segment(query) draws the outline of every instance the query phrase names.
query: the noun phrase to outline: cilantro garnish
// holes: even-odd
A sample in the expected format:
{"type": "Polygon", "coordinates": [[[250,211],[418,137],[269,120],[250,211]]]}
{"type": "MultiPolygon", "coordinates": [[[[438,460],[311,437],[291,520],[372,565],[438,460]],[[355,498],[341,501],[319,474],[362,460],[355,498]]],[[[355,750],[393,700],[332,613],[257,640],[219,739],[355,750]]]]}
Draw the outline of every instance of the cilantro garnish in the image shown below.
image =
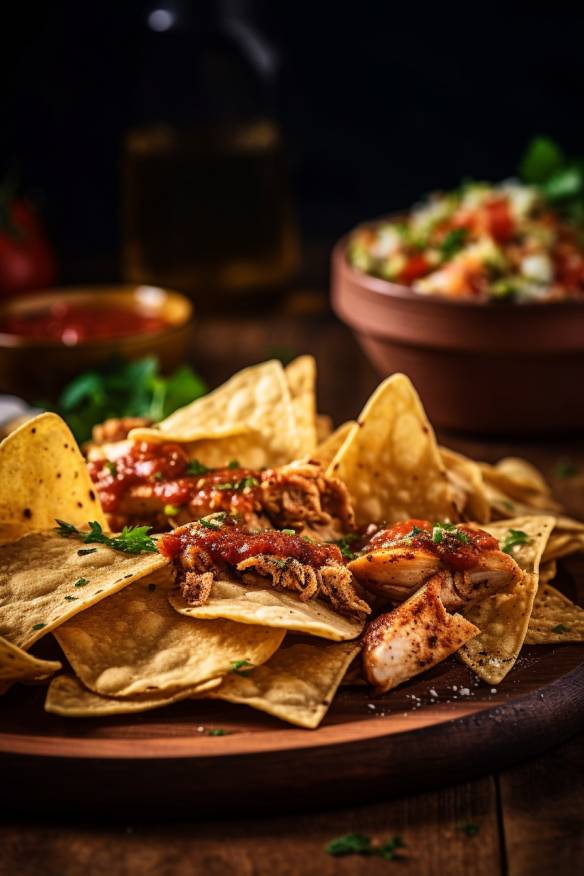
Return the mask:
{"type": "Polygon", "coordinates": [[[115,477],[117,473],[117,465],[115,462],[107,460],[105,463],[105,466],[113,477],[115,477]]]}
{"type": "Polygon", "coordinates": [[[396,850],[406,847],[400,836],[395,836],[379,844],[373,844],[370,837],[361,834],[351,833],[333,839],[325,846],[325,850],[329,855],[336,856],[344,856],[354,854],[368,856],[375,856],[380,857],[385,860],[392,860],[396,859],[396,850]]]}
{"type": "Polygon", "coordinates": [[[45,627],[46,625],[46,623],[38,623],[34,625],[33,624],[32,629],[33,631],[37,631],[45,627]]]}
{"type": "Polygon", "coordinates": [[[293,536],[297,534],[296,533],[294,529],[293,529],[286,528],[281,530],[281,533],[289,536],[293,536]]]}
{"type": "Polygon", "coordinates": [[[440,250],[445,260],[449,260],[464,247],[468,234],[467,229],[462,227],[460,228],[453,228],[446,234],[440,246],[440,250]]]}
{"type": "Polygon", "coordinates": [[[210,471],[209,467],[208,467],[202,463],[197,459],[193,459],[187,464],[186,474],[194,476],[206,474],[210,471]]]}
{"type": "Polygon", "coordinates": [[[349,533],[339,539],[329,543],[336,544],[339,548],[344,559],[351,560],[355,559],[356,554],[350,550],[350,545],[359,539],[359,533],[349,533]]]}
{"type": "Polygon", "coordinates": [[[85,543],[100,543],[120,552],[131,554],[137,554],[143,552],[157,552],[156,542],[147,534],[152,527],[146,526],[125,527],[118,536],[110,536],[104,533],[100,524],[96,521],[89,522],[89,532],[81,531],[74,526],[64,521],[57,519],[58,526],[55,531],[64,538],[74,537],[85,543]]]}
{"type": "Polygon", "coordinates": [[[207,735],[212,736],[222,736],[227,735],[227,731],[221,728],[217,728],[215,729],[210,729],[207,734],[207,735]]]}
{"type": "Polygon", "coordinates": [[[552,628],[552,632],[558,634],[562,634],[566,632],[569,632],[570,628],[561,623],[552,628]]]}
{"type": "Polygon", "coordinates": [[[82,577],[77,580],[74,584],[75,587],[83,587],[89,584],[89,580],[85,578],[82,577]]]}
{"type": "Polygon", "coordinates": [[[220,530],[227,516],[226,512],[218,512],[218,513],[204,517],[199,519],[198,523],[204,527],[213,530],[220,530]]]}
{"type": "Polygon", "coordinates": [[[573,463],[567,460],[561,460],[554,466],[554,474],[559,478],[563,479],[575,477],[579,472],[578,467],[573,463]]]}
{"type": "Polygon", "coordinates": [[[511,553],[515,546],[525,544],[529,541],[529,537],[527,533],[521,530],[510,529],[501,546],[501,550],[506,553],[511,553]]]}
{"type": "Polygon", "coordinates": [[[153,479],[159,482],[164,480],[164,476],[162,472],[158,471],[153,475],[153,479]]]}
{"type": "Polygon", "coordinates": [[[254,668],[254,664],[244,659],[242,660],[238,660],[232,661],[231,665],[230,672],[242,676],[248,676],[253,668],[254,668]]]}
{"type": "Polygon", "coordinates": [[[457,829],[464,833],[468,837],[473,837],[477,835],[480,829],[478,824],[471,822],[464,822],[457,825],[457,829]]]}
{"type": "Polygon", "coordinates": [[[228,462],[227,468],[232,470],[237,469],[241,467],[239,462],[237,459],[233,459],[228,462]]]}
{"type": "Polygon", "coordinates": [[[214,488],[222,491],[231,490],[240,492],[247,488],[259,486],[259,481],[254,477],[247,476],[239,480],[231,482],[225,482],[214,485],[214,488]]]}
{"type": "Polygon", "coordinates": [[[443,540],[445,533],[455,538],[459,541],[465,544],[469,544],[471,540],[468,535],[461,530],[456,528],[454,524],[446,522],[436,522],[433,527],[432,532],[432,541],[436,544],[440,544],[443,540]]]}

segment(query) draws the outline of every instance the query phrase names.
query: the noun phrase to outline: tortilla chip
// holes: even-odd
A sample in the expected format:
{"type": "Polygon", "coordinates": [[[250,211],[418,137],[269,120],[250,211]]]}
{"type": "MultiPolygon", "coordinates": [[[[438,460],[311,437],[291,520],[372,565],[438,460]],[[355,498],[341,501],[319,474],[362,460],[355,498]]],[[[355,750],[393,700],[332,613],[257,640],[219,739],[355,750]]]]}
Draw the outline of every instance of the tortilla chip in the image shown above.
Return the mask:
{"type": "Polygon", "coordinates": [[[550,584],[546,584],[539,591],[536,597],[525,640],[526,644],[551,644],[584,641],[584,609],[575,604],[550,584]]]}
{"type": "Polygon", "coordinates": [[[0,636],[0,693],[4,692],[1,687],[7,682],[20,681],[39,681],[47,678],[63,667],[60,662],[41,659],[34,657],[0,636]]]}
{"type": "Polygon", "coordinates": [[[340,643],[332,644],[319,642],[312,644],[292,644],[279,649],[268,662],[244,675],[230,674],[217,690],[207,695],[211,698],[247,705],[298,726],[313,729],[321,723],[350,664],[360,650],[360,645],[355,643],[340,643]]]}
{"type": "MultiPolygon", "coordinates": [[[[262,465],[277,465],[289,462],[299,455],[299,439],[291,397],[283,367],[279,361],[273,360],[240,371],[215,391],[178,410],[154,427],[134,429],[129,436],[132,440],[171,441],[190,444],[204,440],[239,436],[239,443],[233,447],[233,458],[238,458],[243,465],[252,464],[248,454],[255,449],[253,461],[256,465],[261,450],[262,465]]],[[[223,446],[230,446],[227,440],[223,446]]]]}
{"type": "Polygon", "coordinates": [[[381,521],[390,522],[411,517],[458,520],[453,491],[440,456],[434,433],[411,381],[404,374],[395,374],[383,382],[368,400],[356,424],[330,465],[327,473],[344,481],[353,497],[358,525],[381,521]]]}
{"type": "Polygon", "coordinates": [[[229,672],[234,661],[243,660],[258,665],[266,661],[280,645],[285,635],[284,631],[223,620],[205,621],[180,617],[169,604],[168,596],[173,586],[173,570],[166,568],[111,597],[59,628],[56,637],[76,674],[88,689],[106,696],[122,697],[154,692],[170,692],[195,686],[229,672]]]}
{"type": "Polygon", "coordinates": [[[316,413],[316,426],[317,444],[319,445],[325,441],[334,431],[334,425],[332,417],[326,414],[316,413]]]}
{"type": "Polygon", "coordinates": [[[319,600],[311,600],[304,602],[292,595],[269,588],[226,581],[215,581],[208,601],[203,606],[190,606],[176,590],[170,596],[170,603],[177,612],[188,617],[210,620],[220,618],[244,624],[251,624],[299,632],[335,641],[343,641],[358,638],[365,623],[337,613],[319,600]]]}
{"type": "Polygon", "coordinates": [[[50,683],[45,702],[45,711],[65,717],[85,717],[90,718],[141,712],[163,707],[219,686],[221,682],[220,678],[211,680],[196,687],[183,690],[170,694],[166,693],[158,694],[154,693],[122,699],[102,696],[86,689],[78,679],[70,675],[60,675],[50,683]]]}
{"type": "Polygon", "coordinates": [[[45,413],[27,422],[0,443],[0,543],[13,541],[27,533],[48,530],[54,526],[54,517],[58,516],[77,526],[86,525],[88,520],[96,520],[105,527],[105,519],[83,458],[72,434],[65,422],[54,413],[45,413]]]}
{"type": "Polygon", "coordinates": [[[369,627],[364,642],[364,669],[370,683],[375,685],[379,693],[383,693],[438,664],[479,633],[479,629],[460,614],[447,612],[440,598],[441,582],[439,576],[434,576],[408,599],[389,612],[378,617],[369,627]],[[375,666],[375,673],[368,671],[368,665],[375,666]],[[385,680],[380,676],[385,670],[385,680]]]}
{"type": "Polygon", "coordinates": [[[536,468],[526,461],[515,458],[505,458],[494,466],[484,463],[479,463],[493,517],[504,517],[524,515],[536,513],[550,514],[560,512],[561,506],[552,498],[549,488],[536,468]]]}
{"type": "Polygon", "coordinates": [[[56,532],[29,533],[15,542],[0,546],[0,635],[26,650],[37,640],[79,613],[125,587],[132,582],[167,564],[167,560],[158,553],[131,555],[115,551],[101,544],[89,545],[59,536],[56,532]]]}
{"type": "Polygon", "coordinates": [[[455,500],[459,515],[462,520],[471,520],[475,523],[488,523],[491,518],[491,511],[480,468],[474,460],[441,446],[440,452],[450,483],[454,492],[455,500]]]}
{"type": "Polygon", "coordinates": [[[547,562],[578,553],[584,551],[584,524],[579,521],[561,515],[556,518],[556,523],[553,531],[549,539],[544,552],[543,561],[547,562]]]}
{"type": "Polygon", "coordinates": [[[504,457],[497,462],[494,467],[495,471],[503,475],[516,485],[517,489],[529,492],[545,494],[551,497],[551,489],[545,480],[541,472],[531,463],[519,457],[504,457]]]}
{"type": "Polygon", "coordinates": [[[314,357],[307,355],[296,357],[285,369],[285,373],[292,401],[298,436],[298,457],[310,457],[317,445],[316,414],[316,363],[314,357]]]}
{"type": "Polygon", "coordinates": [[[483,527],[502,543],[510,529],[525,531],[529,535],[529,541],[514,548],[511,554],[525,573],[523,579],[508,590],[494,595],[465,609],[463,615],[477,625],[482,632],[461,649],[459,656],[482,680],[490,684],[496,684],[503,680],[515,663],[525,638],[537,591],[539,566],[544,549],[555,521],[554,517],[532,516],[494,523],[483,527]]]}
{"type": "Polygon", "coordinates": [[[322,442],[316,448],[312,454],[311,459],[320,463],[324,469],[329,466],[347,439],[349,434],[354,426],[356,425],[355,421],[351,420],[344,423],[340,426],[322,442]]]}
{"type": "Polygon", "coordinates": [[[539,584],[540,590],[542,584],[548,583],[555,578],[557,571],[557,564],[554,560],[543,563],[543,557],[540,564],[539,577],[539,584]]]}

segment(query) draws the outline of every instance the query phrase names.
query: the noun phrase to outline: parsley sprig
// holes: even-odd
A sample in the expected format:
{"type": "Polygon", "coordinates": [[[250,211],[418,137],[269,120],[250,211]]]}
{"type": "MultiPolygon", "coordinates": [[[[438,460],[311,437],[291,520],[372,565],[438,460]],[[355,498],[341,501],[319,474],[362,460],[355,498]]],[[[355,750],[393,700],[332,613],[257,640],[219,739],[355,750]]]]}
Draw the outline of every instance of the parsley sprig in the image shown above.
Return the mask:
{"type": "Polygon", "coordinates": [[[398,849],[404,848],[405,844],[400,836],[395,836],[379,844],[374,844],[370,837],[362,834],[350,833],[331,840],[325,847],[325,851],[331,856],[344,856],[354,854],[379,857],[385,860],[394,860],[398,857],[396,853],[398,849]]]}
{"type": "Polygon", "coordinates": [[[187,466],[186,470],[186,474],[190,476],[194,476],[207,474],[211,469],[205,465],[195,458],[190,461],[187,466]]]}
{"type": "Polygon", "coordinates": [[[199,519],[197,522],[205,528],[218,531],[220,530],[225,522],[227,516],[227,512],[219,512],[199,519]]]}
{"type": "Polygon", "coordinates": [[[436,544],[440,544],[445,536],[446,535],[452,536],[462,543],[467,544],[471,543],[468,535],[451,523],[445,522],[436,522],[433,527],[432,532],[432,541],[436,544]]]}
{"type": "Polygon", "coordinates": [[[526,544],[529,540],[528,534],[522,530],[510,529],[501,546],[501,550],[506,553],[511,553],[515,546],[526,544]]]}
{"type": "Polygon", "coordinates": [[[231,491],[240,492],[248,488],[259,486],[259,482],[255,477],[250,476],[234,481],[225,482],[214,485],[215,489],[222,491],[233,490],[231,491]]]}
{"type": "Polygon", "coordinates": [[[56,532],[64,538],[76,538],[86,544],[93,543],[103,544],[117,551],[129,554],[138,554],[144,552],[157,552],[157,547],[155,542],[148,534],[152,527],[146,526],[125,527],[119,535],[111,536],[104,533],[100,524],[96,521],[89,522],[89,532],[82,531],[73,525],[56,518],[58,525],[56,532]]]}
{"type": "Polygon", "coordinates": [[[245,659],[241,659],[232,661],[230,669],[231,673],[246,677],[250,674],[251,670],[254,668],[254,664],[245,659]]]}
{"type": "Polygon", "coordinates": [[[359,539],[359,533],[349,533],[339,539],[331,542],[329,542],[338,546],[344,559],[351,561],[356,558],[356,553],[351,550],[350,546],[359,539]]]}

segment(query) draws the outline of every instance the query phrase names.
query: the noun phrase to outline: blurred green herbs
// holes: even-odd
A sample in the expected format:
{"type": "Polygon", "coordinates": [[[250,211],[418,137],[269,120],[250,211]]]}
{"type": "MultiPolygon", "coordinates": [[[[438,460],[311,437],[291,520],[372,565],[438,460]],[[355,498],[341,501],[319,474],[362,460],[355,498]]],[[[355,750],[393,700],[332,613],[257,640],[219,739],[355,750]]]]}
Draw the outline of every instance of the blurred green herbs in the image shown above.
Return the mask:
{"type": "Polygon", "coordinates": [[[90,440],[93,426],[109,418],[134,417],[146,417],[158,422],[180,407],[193,401],[208,392],[205,383],[188,365],[183,365],[167,377],[160,375],[156,357],[146,357],[132,362],[118,361],[99,371],[87,371],[77,377],[65,387],[53,409],[65,419],[79,443],[90,440]]]}
{"type": "Polygon", "coordinates": [[[539,135],[531,141],[520,163],[519,172],[522,181],[537,187],[546,201],[573,222],[584,225],[584,160],[569,158],[552,139],[539,135]]]}

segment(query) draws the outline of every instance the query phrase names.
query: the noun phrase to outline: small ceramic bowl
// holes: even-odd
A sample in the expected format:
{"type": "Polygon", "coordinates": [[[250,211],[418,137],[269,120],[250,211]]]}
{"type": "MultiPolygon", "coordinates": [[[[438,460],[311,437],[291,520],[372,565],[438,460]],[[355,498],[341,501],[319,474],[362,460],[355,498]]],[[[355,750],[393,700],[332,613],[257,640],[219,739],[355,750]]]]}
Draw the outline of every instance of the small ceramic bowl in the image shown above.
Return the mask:
{"type": "Polygon", "coordinates": [[[0,324],[9,316],[22,316],[49,308],[53,305],[67,303],[129,310],[138,314],[162,318],[167,324],[156,332],[130,334],[119,338],[87,341],[70,346],[56,340],[38,340],[0,331],[0,392],[18,395],[32,402],[54,399],[65,383],[83,371],[102,366],[116,358],[134,360],[149,355],[156,356],[163,371],[172,370],[184,361],[192,331],[192,306],[188,299],[178,293],[157,287],[124,285],[114,286],[96,285],[58,288],[0,302],[0,324]]]}
{"type": "Polygon", "coordinates": [[[352,328],[359,342],[380,375],[386,376],[397,371],[405,372],[414,382],[432,422],[441,427],[488,435],[541,435],[584,430],[584,303],[576,301],[514,305],[502,303],[490,304],[423,296],[406,287],[367,275],[351,266],[346,257],[349,235],[338,242],[332,256],[331,299],[335,314],[352,328]]]}

